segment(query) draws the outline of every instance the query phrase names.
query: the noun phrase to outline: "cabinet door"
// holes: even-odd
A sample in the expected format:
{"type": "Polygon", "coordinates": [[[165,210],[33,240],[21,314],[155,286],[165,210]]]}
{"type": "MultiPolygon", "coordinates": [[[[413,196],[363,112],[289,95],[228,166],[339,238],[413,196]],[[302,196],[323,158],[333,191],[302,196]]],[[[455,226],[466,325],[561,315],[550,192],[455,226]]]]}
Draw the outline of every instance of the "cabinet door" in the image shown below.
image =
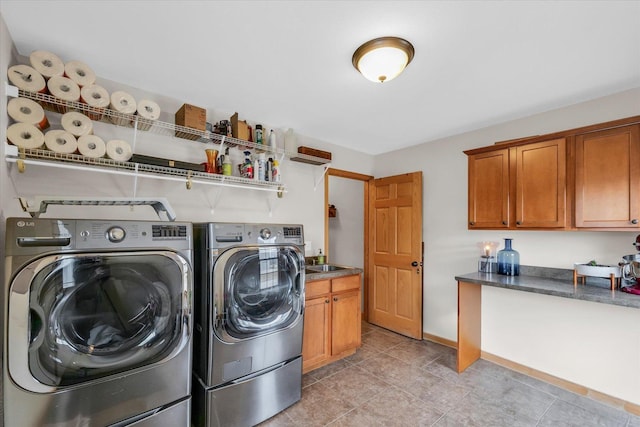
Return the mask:
{"type": "Polygon", "coordinates": [[[518,146],[514,149],[516,154],[516,209],[515,226],[525,228],[546,228],[565,227],[566,223],[566,145],[565,138],[518,146]]]}
{"type": "Polygon", "coordinates": [[[468,225],[468,229],[499,228],[509,228],[509,152],[507,148],[486,153],[471,155],[468,159],[468,225]]]}
{"type": "Polygon", "coordinates": [[[640,185],[640,125],[634,125],[576,136],[576,153],[575,206],[576,228],[640,228],[640,203],[639,199],[640,185]]]}
{"type": "Polygon", "coordinates": [[[335,355],[347,350],[353,349],[359,347],[361,342],[360,295],[360,291],[352,291],[332,294],[332,333],[331,346],[332,354],[335,355]]]}
{"type": "Polygon", "coordinates": [[[330,325],[330,317],[331,303],[329,294],[322,296],[306,300],[305,305],[303,341],[303,348],[302,352],[303,362],[303,369],[307,366],[312,365],[327,359],[331,356],[330,325]]]}

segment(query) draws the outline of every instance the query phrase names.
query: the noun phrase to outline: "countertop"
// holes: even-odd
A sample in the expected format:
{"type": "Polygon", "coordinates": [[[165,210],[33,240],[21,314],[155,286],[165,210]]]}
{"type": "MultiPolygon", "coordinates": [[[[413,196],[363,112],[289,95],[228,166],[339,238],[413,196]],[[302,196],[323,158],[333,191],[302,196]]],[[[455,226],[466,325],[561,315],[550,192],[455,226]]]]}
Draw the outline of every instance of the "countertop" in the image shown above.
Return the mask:
{"type": "Polygon", "coordinates": [[[354,267],[342,266],[338,266],[342,268],[339,270],[323,272],[315,272],[311,273],[308,269],[305,272],[305,279],[307,282],[321,280],[327,280],[345,276],[353,275],[362,273],[364,271],[362,269],[354,267]]]}
{"type": "Polygon", "coordinates": [[[485,273],[477,272],[456,276],[455,280],[482,285],[555,296],[634,308],[640,308],[640,295],[629,294],[619,290],[611,291],[607,279],[606,283],[595,283],[583,285],[579,283],[574,287],[572,277],[565,273],[572,274],[572,270],[548,269],[537,267],[530,267],[521,269],[521,273],[524,269],[526,274],[518,276],[506,276],[493,273],[485,273]]]}

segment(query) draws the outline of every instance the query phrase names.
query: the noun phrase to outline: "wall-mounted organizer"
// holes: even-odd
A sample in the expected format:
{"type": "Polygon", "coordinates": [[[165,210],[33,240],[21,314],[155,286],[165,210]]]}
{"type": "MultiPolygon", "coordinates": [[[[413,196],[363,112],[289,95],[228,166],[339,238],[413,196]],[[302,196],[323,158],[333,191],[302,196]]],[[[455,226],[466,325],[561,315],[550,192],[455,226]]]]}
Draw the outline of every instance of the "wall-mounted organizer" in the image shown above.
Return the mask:
{"type": "MultiPolygon", "coordinates": [[[[286,185],[282,182],[261,181],[252,179],[193,170],[147,164],[131,161],[118,161],[104,157],[92,158],[73,153],[65,154],[43,149],[34,149],[20,148],[14,145],[8,145],[6,151],[6,162],[16,163],[19,172],[24,172],[28,165],[33,165],[92,171],[141,177],[185,182],[187,190],[192,188],[193,184],[197,183],[274,192],[280,197],[286,192],[286,185]]],[[[311,164],[328,164],[330,160],[296,152],[292,152],[222,135],[207,131],[202,131],[157,120],[149,120],[134,114],[126,114],[105,108],[100,110],[99,121],[115,126],[132,128],[134,150],[139,131],[143,130],[154,134],[174,137],[178,134],[192,136],[183,140],[191,140],[199,144],[215,144],[217,150],[222,153],[226,147],[233,147],[271,154],[281,161],[285,158],[302,158],[311,164]]],[[[96,109],[84,103],[71,101],[65,101],[48,94],[26,91],[7,84],[7,96],[26,98],[37,102],[49,110],[58,110],[79,111],[86,115],[95,117],[96,109]]]]}

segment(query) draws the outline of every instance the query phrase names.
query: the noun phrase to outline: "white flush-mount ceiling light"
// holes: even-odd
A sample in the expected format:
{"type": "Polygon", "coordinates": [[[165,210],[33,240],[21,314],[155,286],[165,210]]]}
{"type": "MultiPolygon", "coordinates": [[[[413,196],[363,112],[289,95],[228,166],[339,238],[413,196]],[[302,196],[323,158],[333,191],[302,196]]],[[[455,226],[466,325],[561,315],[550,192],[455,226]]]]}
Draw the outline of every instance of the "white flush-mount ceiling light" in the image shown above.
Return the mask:
{"type": "Polygon", "coordinates": [[[381,37],[365,42],[353,53],[352,62],[355,68],[366,78],[371,81],[383,83],[391,80],[399,75],[413,59],[415,51],[413,45],[406,40],[396,37],[381,37]]]}

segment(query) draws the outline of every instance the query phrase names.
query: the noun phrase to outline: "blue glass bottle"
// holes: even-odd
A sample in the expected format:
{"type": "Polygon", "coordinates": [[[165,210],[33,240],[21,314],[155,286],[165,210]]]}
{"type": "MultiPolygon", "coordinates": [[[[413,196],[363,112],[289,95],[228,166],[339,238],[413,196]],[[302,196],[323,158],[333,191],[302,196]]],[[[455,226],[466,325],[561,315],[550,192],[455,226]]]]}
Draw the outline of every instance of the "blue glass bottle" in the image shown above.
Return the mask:
{"type": "Polygon", "coordinates": [[[505,238],[505,248],[497,252],[498,274],[506,275],[511,276],[518,276],[519,274],[520,261],[519,260],[519,254],[516,250],[512,249],[512,238],[505,238]]]}

